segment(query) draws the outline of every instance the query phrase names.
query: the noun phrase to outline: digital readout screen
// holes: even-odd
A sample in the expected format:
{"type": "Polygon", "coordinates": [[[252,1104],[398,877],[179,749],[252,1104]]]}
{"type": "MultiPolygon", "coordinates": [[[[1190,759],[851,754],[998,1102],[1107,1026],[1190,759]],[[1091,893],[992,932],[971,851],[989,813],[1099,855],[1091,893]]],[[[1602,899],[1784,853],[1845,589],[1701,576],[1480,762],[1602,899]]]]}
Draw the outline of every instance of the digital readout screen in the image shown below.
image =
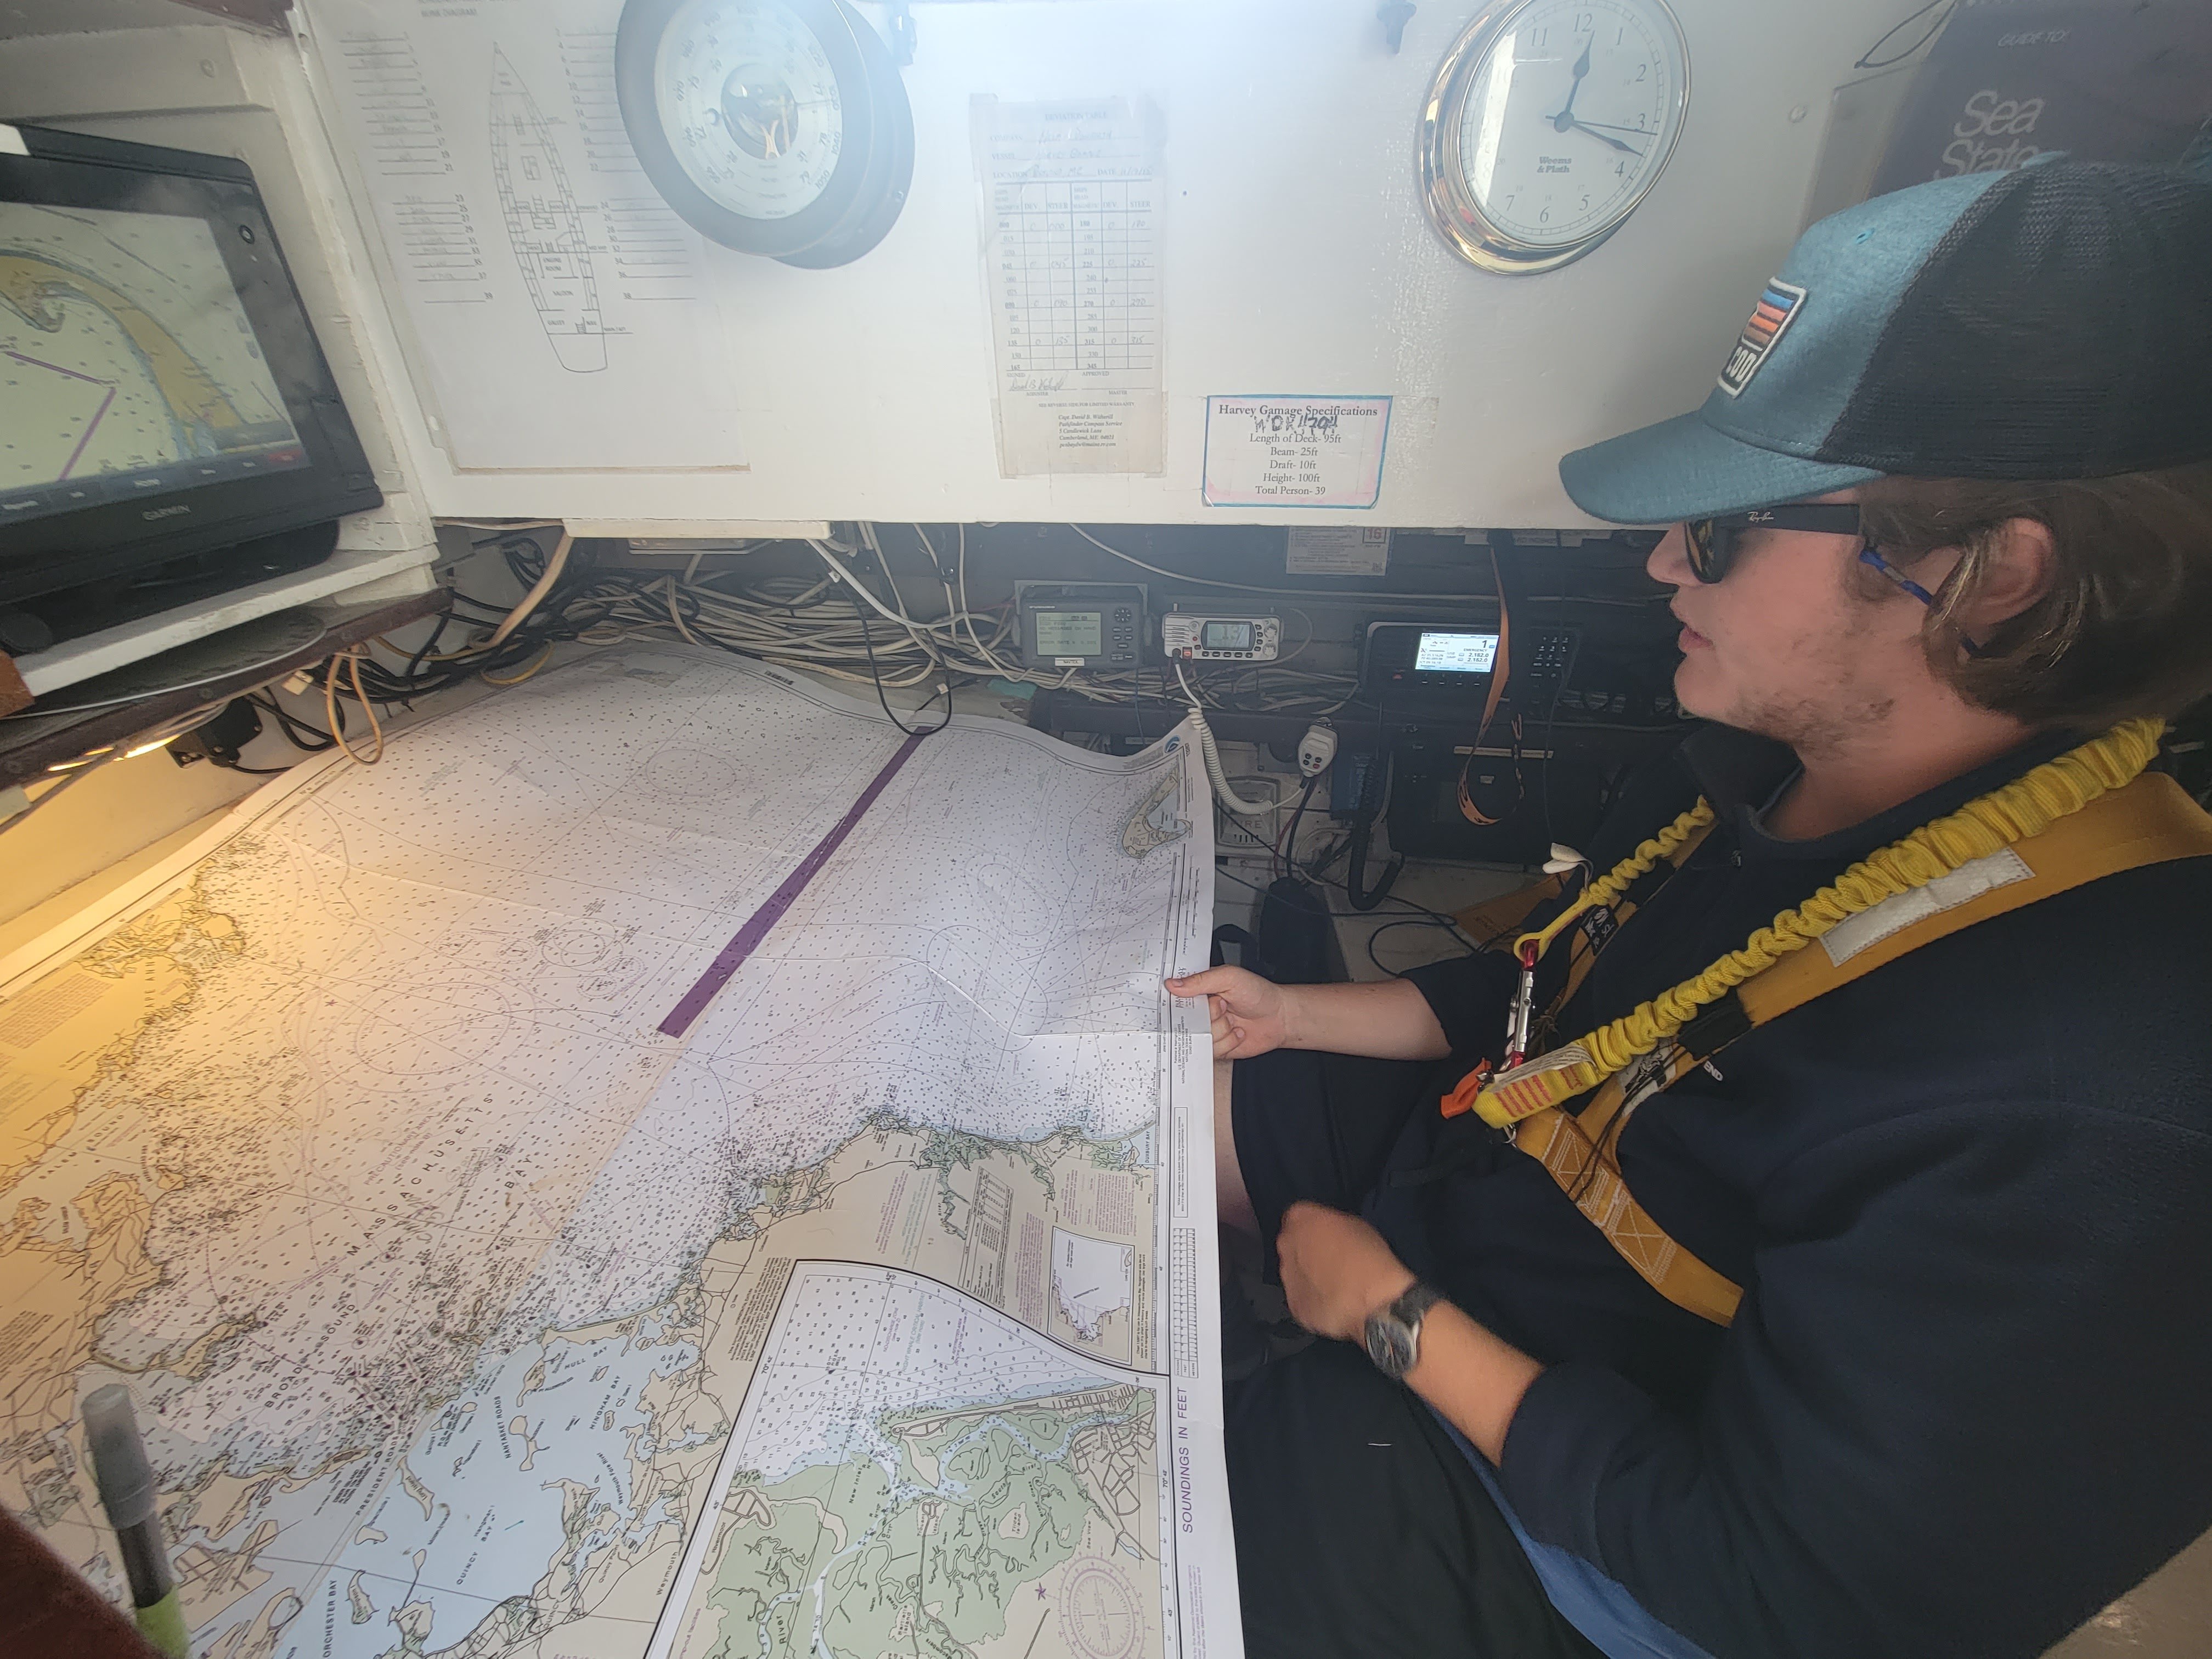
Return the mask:
{"type": "Polygon", "coordinates": [[[1096,657],[1103,653],[1103,612],[1099,611],[1040,611],[1033,612],[1036,653],[1047,657],[1096,657]]]}
{"type": "Polygon", "coordinates": [[[1419,635],[1413,666],[1416,672],[1435,672],[1461,673],[1482,673],[1492,671],[1499,638],[1496,634],[1423,631],[1419,635]]]}
{"type": "Polygon", "coordinates": [[[1200,648],[1211,650],[1248,650],[1255,648],[1255,625],[1249,622],[1209,622],[1201,624],[1200,648]]]}

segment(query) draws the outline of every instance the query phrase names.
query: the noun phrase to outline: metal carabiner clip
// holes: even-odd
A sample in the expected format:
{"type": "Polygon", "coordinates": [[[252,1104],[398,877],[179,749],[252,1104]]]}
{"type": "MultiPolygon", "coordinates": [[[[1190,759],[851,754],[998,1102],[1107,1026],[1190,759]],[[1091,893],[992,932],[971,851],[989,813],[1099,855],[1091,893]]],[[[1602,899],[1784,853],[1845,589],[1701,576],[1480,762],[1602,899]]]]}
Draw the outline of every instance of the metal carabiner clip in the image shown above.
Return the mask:
{"type": "Polygon", "coordinates": [[[1520,971],[1516,992],[1510,1008],[1507,1024],[1504,1066],[1509,1067],[1519,1065],[1525,1060],[1532,1027],[1537,953],[1534,944],[1524,945],[1519,952],[1520,971]]]}

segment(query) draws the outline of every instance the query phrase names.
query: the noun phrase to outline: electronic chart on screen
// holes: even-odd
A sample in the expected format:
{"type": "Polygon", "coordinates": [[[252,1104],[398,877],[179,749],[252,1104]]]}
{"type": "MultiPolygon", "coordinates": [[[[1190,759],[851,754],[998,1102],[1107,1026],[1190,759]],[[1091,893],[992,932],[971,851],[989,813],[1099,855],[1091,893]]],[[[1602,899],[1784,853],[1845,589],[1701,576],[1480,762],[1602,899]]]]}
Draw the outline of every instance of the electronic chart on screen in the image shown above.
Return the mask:
{"type": "Polygon", "coordinates": [[[1487,673],[1493,670],[1499,637],[1495,633],[1450,632],[1423,629],[1419,635],[1413,663],[1415,672],[1487,673]]]}
{"type": "Polygon", "coordinates": [[[1037,648],[1041,653],[1056,656],[1096,656],[1103,650],[1103,616],[1096,612],[1049,611],[1040,613],[1036,619],[1037,648]]]}
{"type": "Polygon", "coordinates": [[[137,495],[152,495],[305,465],[308,459],[207,222],[200,218],[0,202],[0,513],[11,521],[137,495]]]}

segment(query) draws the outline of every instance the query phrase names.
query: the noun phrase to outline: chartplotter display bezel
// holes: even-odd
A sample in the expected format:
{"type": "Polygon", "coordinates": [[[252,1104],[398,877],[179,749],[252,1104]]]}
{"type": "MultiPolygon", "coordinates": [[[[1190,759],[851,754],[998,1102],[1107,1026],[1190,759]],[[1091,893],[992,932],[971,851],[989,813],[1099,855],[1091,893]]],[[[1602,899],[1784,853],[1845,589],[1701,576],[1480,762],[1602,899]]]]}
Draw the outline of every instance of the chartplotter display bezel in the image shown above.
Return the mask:
{"type": "Polygon", "coordinates": [[[1125,672],[1135,669],[1141,660],[1147,608],[1145,585],[1016,581],[1015,590],[1020,655],[1024,666],[1047,672],[1063,672],[1072,667],[1095,672],[1125,672]],[[1087,650],[1049,648],[1090,642],[1095,629],[1097,648],[1087,650]]]}
{"type": "Polygon", "coordinates": [[[1368,624],[1361,675],[1363,691],[1369,696],[1413,690],[1485,695],[1497,666],[1498,633],[1495,622],[1380,622],[1368,624]],[[1489,665],[1480,668],[1455,669],[1431,665],[1443,654],[1431,647],[1443,640],[1482,639],[1489,641],[1489,665]]]}
{"type": "Polygon", "coordinates": [[[206,223],[305,457],[247,474],[185,480],[188,458],[169,467],[34,484],[0,493],[0,602],[142,570],[183,556],[314,525],[380,504],[382,498],[281,251],[248,167],[237,160],[28,127],[13,128],[27,154],[0,153],[0,204],[194,219],[206,223]]]}

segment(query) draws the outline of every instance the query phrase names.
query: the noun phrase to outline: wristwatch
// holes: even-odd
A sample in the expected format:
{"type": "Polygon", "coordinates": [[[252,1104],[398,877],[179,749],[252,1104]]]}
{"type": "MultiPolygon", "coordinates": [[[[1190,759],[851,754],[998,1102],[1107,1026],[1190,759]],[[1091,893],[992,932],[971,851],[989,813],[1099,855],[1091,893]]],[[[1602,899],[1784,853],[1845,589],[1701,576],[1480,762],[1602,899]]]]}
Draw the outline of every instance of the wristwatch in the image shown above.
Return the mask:
{"type": "Polygon", "coordinates": [[[1364,1345],[1370,1359],[1386,1376],[1401,1382],[1419,1361],[1420,1328],[1425,1313],[1444,1297],[1435,1287],[1418,1280],[1395,1299],[1368,1317],[1364,1328],[1364,1345]]]}

